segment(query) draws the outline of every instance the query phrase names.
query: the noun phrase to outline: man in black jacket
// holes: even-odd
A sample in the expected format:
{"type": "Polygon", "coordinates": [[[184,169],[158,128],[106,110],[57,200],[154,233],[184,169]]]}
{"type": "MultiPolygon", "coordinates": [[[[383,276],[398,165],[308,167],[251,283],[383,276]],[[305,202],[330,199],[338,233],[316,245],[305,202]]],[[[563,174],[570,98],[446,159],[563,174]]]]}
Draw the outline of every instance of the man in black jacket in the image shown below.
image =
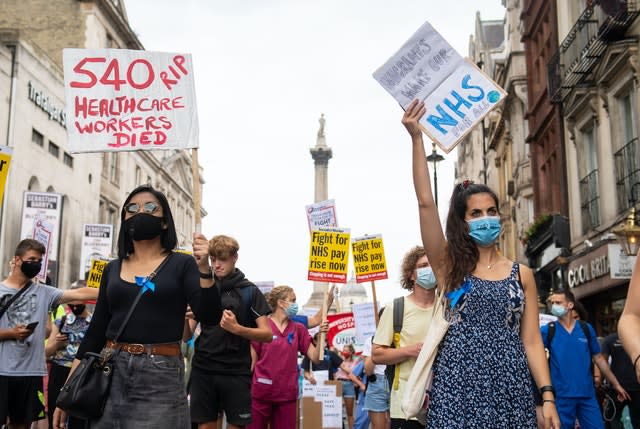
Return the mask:
{"type": "Polygon", "coordinates": [[[264,296],[254,284],[247,280],[242,272],[235,267],[238,257],[239,246],[236,240],[227,236],[220,235],[212,238],[208,243],[212,269],[209,273],[201,273],[202,278],[213,278],[215,287],[219,289],[223,311],[220,323],[215,325],[201,324],[202,331],[195,344],[195,353],[193,357],[189,391],[191,396],[191,417],[193,422],[197,423],[199,429],[216,429],[220,409],[225,412],[229,429],[240,429],[251,422],[251,366],[250,341],[271,342],[272,333],[267,316],[271,311],[264,296]]]}

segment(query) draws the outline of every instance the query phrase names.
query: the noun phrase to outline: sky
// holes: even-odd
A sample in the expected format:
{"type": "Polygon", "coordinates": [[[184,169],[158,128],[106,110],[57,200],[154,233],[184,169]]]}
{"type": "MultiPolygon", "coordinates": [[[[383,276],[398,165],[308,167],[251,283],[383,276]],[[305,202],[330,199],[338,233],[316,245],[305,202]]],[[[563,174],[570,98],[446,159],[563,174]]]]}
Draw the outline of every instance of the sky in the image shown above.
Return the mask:
{"type": "MultiPolygon", "coordinates": [[[[456,0],[455,13],[441,1],[335,0],[128,0],[125,4],[130,25],[148,51],[191,53],[193,57],[200,128],[199,159],[204,171],[203,205],[208,214],[203,220],[203,233],[209,237],[218,234],[231,235],[240,242],[238,266],[252,281],[272,281],[294,287],[299,304],[305,304],[314,287],[307,279],[310,239],[305,209],[314,199],[314,165],[309,151],[316,143],[320,114],[326,115],[325,138],[334,155],[329,164],[329,198],[336,199],[338,226],[350,229],[352,237],[382,233],[389,279],[375,282],[378,300],[384,303],[403,293],[399,285],[400,265],[405,252],[420,242],[417,205],[412,183],[410,139],[400,122],[403,110],[371,75],[427,20],[463,55],[467,57],[470,37],[474,32],[477,10],[483,19],[503,19],[505,11],[501,0],[456,0]]],[[[455,150],[437,166],[439,201],[443,220],[454,179],[455,150]]],[[[432,144],[425,137],[427,154],[432,144]]],[[[371,289],[368,282],[365,287],[370,297],[371,289]]],[[[350,274],[354,263],[350,255],[350,274]]]]}

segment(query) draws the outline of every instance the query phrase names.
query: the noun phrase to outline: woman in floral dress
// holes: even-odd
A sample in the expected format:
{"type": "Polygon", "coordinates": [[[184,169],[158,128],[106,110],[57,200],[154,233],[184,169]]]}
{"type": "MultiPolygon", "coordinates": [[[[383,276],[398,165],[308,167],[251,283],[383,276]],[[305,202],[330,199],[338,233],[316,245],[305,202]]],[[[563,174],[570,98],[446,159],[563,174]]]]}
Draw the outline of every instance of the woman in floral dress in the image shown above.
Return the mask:
{"type": "Polygon", "coordinates": [[[531,382],[531,374],[542,392],[545,428],[560,428],[548,366],[538,326],[537,290],[532,272],[528,267],[514,263],[498,253],[495,243],[501,230],[497,196],[486,186],[466,181],[454,187],[444,234],[432,193],[419,119],[427,112],[423,103],[416,100],[407,108],[402,121],[412,139],[413,179],[418,202],[422,241],[440,286],[447,297],[447,317],[451,324],[442,342],[433,368],[434,376],[426,428],[483,428],[537,429],[531,382]]]}

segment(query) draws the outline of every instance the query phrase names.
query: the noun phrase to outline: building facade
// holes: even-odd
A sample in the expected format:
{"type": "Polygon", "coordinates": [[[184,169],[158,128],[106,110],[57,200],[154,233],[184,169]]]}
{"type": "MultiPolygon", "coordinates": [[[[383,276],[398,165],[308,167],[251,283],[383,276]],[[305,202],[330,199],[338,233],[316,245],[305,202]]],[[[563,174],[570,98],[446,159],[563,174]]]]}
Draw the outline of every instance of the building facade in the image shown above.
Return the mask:
{"type": "Polygon", "coordinates": [[[548,93],[548,65],[558,48],[558,13],[555,1],[539,0],[523,0],[521,19],[527,69],[527,117],[529,133],[526,139],[530,150],[533,188],[533,208],[535,219],[526,229],[522,236],[526,246],[525,252],[530,266],[534,270],[540,296],[543,301],[550,291],[564,286],[564,270],[563,265],[570,253],[567,184],[564,132],[560,106],[552,103],[548,93]]]}
{"type": "Polygon", "coordinates": [[[526,260],[520,239],[522,232],[533,220],[533,192],[529,152],[529,145],[525,143],[528,132],[528,125],[526,120],[527,98],[526,66],[520,26],[521,2],[517,0],[503,1],[506,8],[504,19],[483,21],[478,13],[476,17],[475,33],[470,42],[469,55],[493,80],[507,91],[507,97],[501,105],[488,115],[481,126],[476,127],[459,146],[457,168],[459,178],[470,178],[479,183],[485,183],[498,194],[503,230],[499,244],[501,252],[508,258],[522,262],[526,260]]]}
{"type": "Polygon", "coordinates": [[[640,165],[640,148],[638,144],[638,83],[640,69],[638,37],[640,29],[638,1],[595,2],[583,0],[574,2],[557,1],[559,34],[561,42],[557,51],[548,64],[549,77],[548,94],[563,113],[568,204],[572,256],[568,259],[563,284],[572,290],[590,312],[600,334],[614,332],[625,301],[632,264],[616,242],[611,230],[623,221],[631,207],[640,200],[640,165]]]}
{"type": "MultiPolygon", "coordinates": [[[[62,0],[55,2],[39,0],[7,0],[0,3],[0,135],[0,144],[13,147],[13,157],[5,192],[0,233],[0,263],[2,276],[7,273],[15,245],[22,237],[20,225],[23,214],[23,195],[26,190],[62,194],[62,212],[56,258],[49,268],[53,283],[66,288],[82,271],[80,257],[83,224],[92,223],[112,224],[116,238],[121,205],[130,191],[142,184],[151,184],[167,196],[174,216],[180,246],[190,247],[195,215],[190,153],[186,151],[145,151],[96,154],[70,154],[67,147],[66,120],[64,112],[64,83],[62,69],[62,49],[67,47],[144,49],[128,22],[123,0],[62,0]]],[[[115,254],[116,239],[112,248],[115,254]]]]}

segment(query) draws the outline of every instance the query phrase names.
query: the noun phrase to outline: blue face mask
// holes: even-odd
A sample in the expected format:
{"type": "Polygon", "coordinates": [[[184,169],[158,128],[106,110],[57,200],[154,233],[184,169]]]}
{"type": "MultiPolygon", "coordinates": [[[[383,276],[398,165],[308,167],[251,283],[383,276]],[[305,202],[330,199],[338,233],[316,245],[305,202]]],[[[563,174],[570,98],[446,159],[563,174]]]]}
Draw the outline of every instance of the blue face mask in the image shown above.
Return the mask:
{"type": "Polygon", "coordinates": [[[289,305],[286,310],[287,316],[290,317],[295,316],[298,312],[299,308],[297,303],[293,302],[291,303],[289,303],[289,305]]]}
{"type": "Polygon", "coordinates": [[[484,217],[478,218],[467,221],[469,228],[469,234],[473,241],[479,246],[484,247],[488,247],[494,244],[501,232],[500,218],[497,216],[486,216],[484,217]]]}
{"type": "Polygon", "coordinates": [[[555,317],[561,318],[567,314],[568,310],[567,308],[561,305],[557,304],[553,304],[551,310],[552,315],[557,316],[555,317]]]}
{"type": "Polygon", "coordinates": [[[425,289],[433,289],[437,284],[435,276],[431,267],[423,267],[416,270],[416,284],[425,289]]]}

